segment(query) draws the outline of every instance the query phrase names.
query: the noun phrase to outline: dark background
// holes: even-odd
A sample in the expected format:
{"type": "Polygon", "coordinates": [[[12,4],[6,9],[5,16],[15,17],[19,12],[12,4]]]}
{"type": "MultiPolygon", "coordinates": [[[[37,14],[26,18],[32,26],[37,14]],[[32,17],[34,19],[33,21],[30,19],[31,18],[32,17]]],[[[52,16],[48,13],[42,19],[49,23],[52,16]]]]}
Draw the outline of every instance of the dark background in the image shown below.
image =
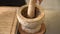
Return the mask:
{"type": "Polygon", "coordinates": [[[25,1],[26,0],[0,0],[0,6],[21,6],[26,4],[25,1]]]}

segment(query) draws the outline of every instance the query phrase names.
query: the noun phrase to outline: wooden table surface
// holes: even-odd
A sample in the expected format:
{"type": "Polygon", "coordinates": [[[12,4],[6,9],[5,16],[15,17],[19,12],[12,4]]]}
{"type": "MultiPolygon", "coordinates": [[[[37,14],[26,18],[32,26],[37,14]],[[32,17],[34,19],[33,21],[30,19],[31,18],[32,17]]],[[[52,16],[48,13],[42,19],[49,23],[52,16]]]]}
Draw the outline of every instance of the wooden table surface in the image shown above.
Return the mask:
{"type": "Polygon", "coordinates": [[[0,34],[15,34],[16,27],[17,23],[16,16],[16,7],[0,7],[0,34]]]}

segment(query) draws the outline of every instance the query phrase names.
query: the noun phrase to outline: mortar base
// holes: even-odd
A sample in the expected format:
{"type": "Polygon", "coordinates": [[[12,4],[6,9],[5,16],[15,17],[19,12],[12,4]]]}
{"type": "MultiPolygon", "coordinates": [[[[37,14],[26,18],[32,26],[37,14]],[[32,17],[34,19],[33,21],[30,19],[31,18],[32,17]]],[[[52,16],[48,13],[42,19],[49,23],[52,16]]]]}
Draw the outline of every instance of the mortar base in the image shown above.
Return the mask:
{"type": "MultiPolygon", "coordinates": [[[[41,25],[41,28],[39,32],[33,34],[44,34],[46,29],[45,24],[43,22],[41,25]]],[[[30,34],[32,33],[28,33],[22,30],[21,28],[21,24],[19,24],[19,28],[18,29],[20,34],[30,34]]]]}

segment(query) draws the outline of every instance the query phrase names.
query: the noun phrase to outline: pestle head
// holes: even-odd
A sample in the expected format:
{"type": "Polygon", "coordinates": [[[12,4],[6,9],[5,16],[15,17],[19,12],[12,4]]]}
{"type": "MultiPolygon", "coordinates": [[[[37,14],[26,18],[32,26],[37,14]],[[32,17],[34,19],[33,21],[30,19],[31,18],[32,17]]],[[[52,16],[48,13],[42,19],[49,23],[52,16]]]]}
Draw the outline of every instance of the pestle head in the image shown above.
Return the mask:
{"type": "Polygon", "coordinates": [[[32,18],[35,17],[35,6],[36,0],[30,0],[28,7],[28,12],[27,13],[28,17],[32,18]]]}

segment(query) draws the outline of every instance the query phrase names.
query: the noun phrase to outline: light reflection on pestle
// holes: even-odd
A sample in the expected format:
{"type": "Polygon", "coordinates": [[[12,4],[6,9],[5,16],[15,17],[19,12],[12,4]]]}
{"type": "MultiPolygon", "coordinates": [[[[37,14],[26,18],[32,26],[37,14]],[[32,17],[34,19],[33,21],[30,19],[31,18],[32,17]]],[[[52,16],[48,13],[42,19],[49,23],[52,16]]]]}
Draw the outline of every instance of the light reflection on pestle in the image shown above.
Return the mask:
{"type": "Polygon", "coordinates": [[[28,7],[28,9],[27,13],[28,17],[33,18],[35,17],[35,12],[36,0],[30,0],[28,7]]]}

